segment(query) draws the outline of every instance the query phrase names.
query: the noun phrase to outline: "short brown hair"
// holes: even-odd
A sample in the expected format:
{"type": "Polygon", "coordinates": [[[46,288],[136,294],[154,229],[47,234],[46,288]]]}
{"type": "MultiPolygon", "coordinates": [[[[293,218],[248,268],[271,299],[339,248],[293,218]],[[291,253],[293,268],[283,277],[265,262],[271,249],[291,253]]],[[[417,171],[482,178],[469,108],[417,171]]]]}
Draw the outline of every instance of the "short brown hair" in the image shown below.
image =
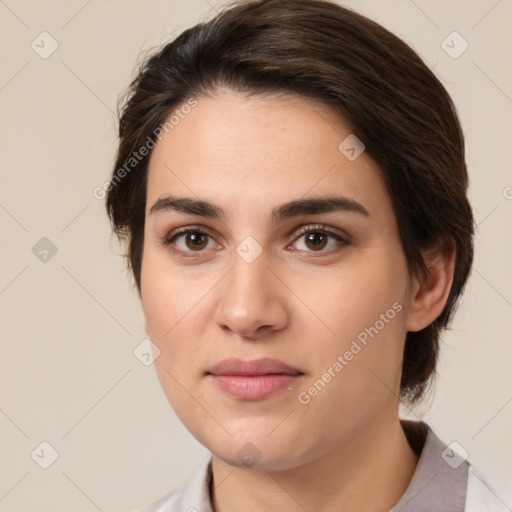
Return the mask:
{"type": "Polygon", "coordinates": [[[440,331],[447,327],[470,272],[473,258],[473,214],[466,195],[468,184],[463,135],[454,105],[442,84],[409,46],[380,25],[353,11],[327,0],[249,0],[227,8],[210,21],[190,28],[145,60],[129,89],[119,119],[119,148],[106,199],[106,206],[114,232],[130,244],[126,255],[140,295],[140,276],[143,250],[147,173],[150,152],[120,176],[119,171],[142,146],[154,147],[157,128],[165,123],[172,111],[193,97],[207,96],[222,88],[250,96],[265,93],[289,92],[321,101],[337,111],[365,146],[367,154],[378,164],[392,201],[410,277],[428,272],[420,251],[448,241],[456,250],[454,277],[445,308],[435,321],[421,331],[406,333],[401,385],[401,399],[412,404],[420,398],[434,375],[438,356],[440,331]]]}

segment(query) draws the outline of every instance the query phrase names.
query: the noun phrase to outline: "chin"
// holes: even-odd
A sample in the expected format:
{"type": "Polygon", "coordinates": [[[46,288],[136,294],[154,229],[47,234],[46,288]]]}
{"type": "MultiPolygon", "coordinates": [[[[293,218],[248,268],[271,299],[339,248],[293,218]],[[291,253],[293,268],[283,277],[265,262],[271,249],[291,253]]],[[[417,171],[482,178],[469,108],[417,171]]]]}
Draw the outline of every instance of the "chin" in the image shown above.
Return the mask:
{"type": "Polygon", "coordinates": [[[236,452],[222,450],[216,451],[210,450],[213,454],[227,464],[243,469],[248,469],[266,471],[283,471],[288,470],[298,465],[296,458],[296,454],[294,454],[292,449],[283,453],[278,452],[276,453],[266,449],[260,450],[253,444],[249,442],[236,452]]]}
{"type": "Polygon", "coordinates": [[[223,435],[221,439],[213,439],[208,436],[202,439],[198,439],[211,453],[226,463],[235,467],[273,471],[284,471],[300,465],[302,459],[305,454],[298,452],[297,443],[293,441],[294,437],[283,431],[280,435],[276,432],[268,435],[275,426],[275,422],[272,428],[263,430],[259,433],[251,429],[251,431],[240,432],[228,440],[223,435]]]}

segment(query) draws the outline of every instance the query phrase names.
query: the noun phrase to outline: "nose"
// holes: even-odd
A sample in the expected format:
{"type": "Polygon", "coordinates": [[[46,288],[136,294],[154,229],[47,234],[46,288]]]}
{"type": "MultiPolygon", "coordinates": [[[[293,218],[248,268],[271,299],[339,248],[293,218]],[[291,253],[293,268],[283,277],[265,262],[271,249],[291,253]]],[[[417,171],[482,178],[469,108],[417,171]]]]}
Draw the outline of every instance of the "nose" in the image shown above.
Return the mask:
{"type": "Polygon", "coordinates": [[[234,333],[247,340],[258,340],[266,337],[274,331],[278,331],[284,328],[288,322],[288,317],[285,292],[286,288],[270,267],[264,251],[256,260],[249,263],[237,254],[234,253],[233,266],[218,290],[219,300],[215,315],[216,322],[223,330],[234,333]]]}

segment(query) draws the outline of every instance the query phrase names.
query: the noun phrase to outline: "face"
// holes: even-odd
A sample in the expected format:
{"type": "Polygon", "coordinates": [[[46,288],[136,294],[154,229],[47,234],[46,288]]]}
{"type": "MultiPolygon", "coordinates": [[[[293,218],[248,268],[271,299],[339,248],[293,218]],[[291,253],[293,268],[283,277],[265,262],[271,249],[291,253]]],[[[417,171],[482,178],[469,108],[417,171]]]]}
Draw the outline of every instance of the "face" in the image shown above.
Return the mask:
{"type": "Polygon", "coordinates": [[[141,282],[141,294],[147,333],[161,352],[154,364],[167,398],[187,429],[214,454],[230,464],[280,470],[295,467],[349,443],[370,425],[378,425],[397,415],[403,345],[407,328],[408,274],[390,198],[375,163],[364,152],[356,158],[358,147],[344,141],[351,133],[350,127],[325,105],[293,95],[243,98],[225,91],[208,98],[197,98],[198,104],[159,140],[152,154],[148,171],[147,199],[141,282]]]}

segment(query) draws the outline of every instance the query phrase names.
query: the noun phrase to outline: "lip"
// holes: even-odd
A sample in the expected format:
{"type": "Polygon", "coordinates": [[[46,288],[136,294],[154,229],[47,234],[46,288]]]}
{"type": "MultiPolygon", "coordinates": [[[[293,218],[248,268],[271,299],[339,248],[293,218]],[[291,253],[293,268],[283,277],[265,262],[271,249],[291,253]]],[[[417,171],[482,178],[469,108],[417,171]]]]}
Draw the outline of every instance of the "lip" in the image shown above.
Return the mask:
{"type": "Polygon", "coordinates": [[[245,361],[240,359],[232,358],[221,361],[210,368],[207,374],[221,390],[235,398],[248,401],[254,401],[261,400],[277,393],[285,388],[293,385],[304,375],[301,371],[275,359],[264,358],[245,361]]]}
{"type": "Polygon", "coordinates": [[[249,360],[243,360],[236,358],[230,358],[213,365],[207,373],[214,375],[256,376],[276,374],[295,375],[302,374],[301,371],[275,359],[264,358],[249,360]]]}

